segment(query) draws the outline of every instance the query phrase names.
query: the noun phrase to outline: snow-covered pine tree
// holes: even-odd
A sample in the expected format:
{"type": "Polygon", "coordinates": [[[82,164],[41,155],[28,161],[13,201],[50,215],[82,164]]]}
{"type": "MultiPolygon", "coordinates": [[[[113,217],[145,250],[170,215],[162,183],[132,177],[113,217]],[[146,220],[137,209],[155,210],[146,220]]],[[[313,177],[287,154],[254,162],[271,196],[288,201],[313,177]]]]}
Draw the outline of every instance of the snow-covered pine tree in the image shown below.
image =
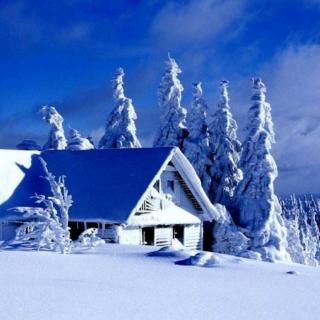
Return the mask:
{"type": "Polygon", "coordinates": [[[261,259],[269,261],[284,260],[291,260],[286,250],[286,232],[281,214],[281,207],[277,197],[274,192],[274,181],[277,176],[277,166],[270,152],[272,143],[274,142],[274,134],[272,128],[271,108],[270,104],[266,102],[266,87],[260,78],[253,79],[252,90],[253,94],[251,99],[253,103],[249,110],[248,116],[247,135],[244,142],[240,161],[239,165],[243,172],[243,178],[236,189],[237,209],[235,216],[237,223],[246,230],[245,233],[250,240],[250,245],[249,249],[259,254],[261,259]]]}
{"type": "Polygon", "coordinates": [[[90,141],[86,138],[83,138],[79,132],[79,131],[76,130],[71,128],[69,132],[69,136],[67,149],[72,150],[89,150],[94,149],[94,147],[90,141]]]}
{"type": "Polygon", "coordinates": [[[60,253],[69,253],[71,242],[68,224],[69,218],[69,210],[73,203],[72,198],[67,189],[65,183],[65,176],[60,176],[57,181],[54,175],[48,171],[47,165],[43,158],[39,157],[44,171],[44,177],[49,183],[52,195],[51,196],[39,195],[36,194],[33,198],[37,199],[34,203],[42,205],[38,207],[19,207],[13,208],[14,211],[23,213],[24,223],[16,230],[16,241],[37,246],[38,251],[43,248],[50,250],[60,249],[60,253]]]}
{"type": "Polygon", "coordinates": [[[116,105],[114,109],[109,116],[106,123],[105,133],[99,143],[99,148],[103,149],[112,148],[140,148],[141,145],[136,135],[136,127],[135,123],[137,116],[131,99],[127,98],[124,93],[123,81],[124,73],[122,68],[118,68],[115,73],[113,80],[113,95],[116,105]]]}
{"type": "Polygon", "coordinates": [[[179,146],[183,151],[183,142],[187,135],[186,122],[186,117],[187,113],[186,109],[181,106],[182,93],[184,89],[178,77],[181,71],[175,60],[168,55],[168,59],[166,62],[166,66],[165,71],[162,77],[158,91],[159,104],[161,113],[160,118],[160,128],[159,128],[153,145],[156,147],[171,146],[179,146]]]}
{"type": "Polygon", "coordinates": [[[295,195],[291,195],[288,199],[284,199],[280,200],[280,202],[282,209],[282,216],[284,220],[287,233],[287,250],[293,262],[304,264],[306,263],[305,258],[305,254],[303,246],[302,246],[300,238],[299,221],[300,214],[298,206],[298,201],[295,195]]]}
{"type": "Polygon", "coordinates": [[[201,85],[201,81],[197,83],[193,84],[193,97],[191,109],[187,117],[187,125],[189,132],[189,134],[183,144],[184,153],[193,166],[199,177],[202,183],[203,188],[207,192],[209,191],[209,187],[211,183],[211,179],[208,173],[209,171],[209,166],[211,163],[209,157],[209,135],[207,121],[208,106],[203,98],[203,93],[201,85]]]}
{"type": "Polygon", "coordinates": [[[42,117],[51,127],[50,133],[49,134],[49,138],[46,144],[44,145],[43,150],[51,149],[60,150],[66,149],[67,145],[67,141],[65,137],[63,126],[63,121],[64,121],[63,117],[59,114],[55,107],[51,106],[44,106],[39,111],[42,116],[42,117]]]}
{"type": "Polygon", "coordinates": [[[229,103],[228,90],[228,81],[223,80],[220,84],[220,99],[217,111],[215,112],[209,125],[210,137],[210,155],[212,160],[212,164],[210,169],[211,185],[208,194],[213,203],[219,203],[225,205],[229,210],[232,206],[232,197],[233,199],[235,189],[242,178],[242,173],[238,166],[239,159],[240,157],[241,145],[237,138],[237,124],[232,115],[229,103]]]}

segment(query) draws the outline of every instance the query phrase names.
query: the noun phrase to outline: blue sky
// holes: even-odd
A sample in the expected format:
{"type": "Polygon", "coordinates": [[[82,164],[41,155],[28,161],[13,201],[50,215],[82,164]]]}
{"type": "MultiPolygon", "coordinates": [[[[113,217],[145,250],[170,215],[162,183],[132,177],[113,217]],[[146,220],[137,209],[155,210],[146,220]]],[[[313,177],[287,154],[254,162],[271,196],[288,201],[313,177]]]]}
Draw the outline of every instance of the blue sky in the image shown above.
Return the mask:
{"type": "Polygon", "coordinates": [[[84,134],[91,134],[97,139],[102,135],[104,122],[113,105],[110,84],[110,80],[116,67],[122,66],[126,73],[125,83],[126,95],[132,98],[138,114],[138,134],[145,146],[149,146],[156,130],[159,113],[157,102],[157,89],[168,50],[177,61],[183,71],[181,79],[185,89],[182,103],[189,108],[191,95],[191,83],[199,80],[203,81],[204,92],[213,113],[216,107],[219,80],[223,78],[230,80],[230,94],[232,110],[239,125],[239,136],[243,138],[246,119],[246,113],[250,105],[250,77],[262,76],[268,88],[268,100],[272,103],[277,140],[273,152],[279,167],[280,174],[277,184],[278,193],[319,192],[320,170],[320,0],[244,0],[140,1],[66,0],[56,1],[0,0],[0,146],[13,147],[24,138],[32,138],[43,144],[49,131],[37,113],[40,106],[53,103],[65,118],[65,126],[77,128],[84,134]]]}

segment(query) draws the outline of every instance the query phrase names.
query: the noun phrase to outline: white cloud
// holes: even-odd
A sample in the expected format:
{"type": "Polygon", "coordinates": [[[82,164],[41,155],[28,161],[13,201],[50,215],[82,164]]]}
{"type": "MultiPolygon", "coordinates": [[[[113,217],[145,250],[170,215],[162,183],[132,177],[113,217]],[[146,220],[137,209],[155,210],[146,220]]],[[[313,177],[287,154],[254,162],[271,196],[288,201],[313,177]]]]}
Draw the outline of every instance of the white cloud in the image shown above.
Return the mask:
{"type": "Polygon", "coordinates": [[[151,30],[151,35],[156,38],[157,43],[173,48],[177,45],[200,43],[208,40],[212,40],[233,23],[238,20],[243,19],[246,1],[242,0],[235,1],[229,0],[222,1],[218,0],[192,0],[186,3],[177,3],[171,2],[164,7],[155,18],[151,30]]]}
{"type": "Polygon", "coordinates": [[[265,76],[268,89],[268,99],[272,103],[273,111],[273,115],[277,137],[277,143],[274,148],[274,153],[281,171],[279,186],[287,191],[302,190],[305,186],[305,192],[319,192],[320,170],[320,66],[319,62],[320,50],[320,45],[305,45],[297,47],[292,46],[286,49],[276,56],[273,61],[264,67],[262,72],[265,76]]]}
{"type": "MultiPolygon", "coordinates": [[[[72,41],[81,41],[89,38],[92,30],[91,25],[82,21],[76,21],[68,23],[64,23],[58,24],[53,21],[47,21],[40,16],[37,11],[37,6],[33,3],[29,3],[25,0],[13,0],[0,7],[0,35],[10,36],[19,39],[19,43],[28,44],[38,43],[44,40],[65,41],[63,42],[72,41]]],[[[70,8],[69,8],[69,10],[75,10],[70,8]]]]}

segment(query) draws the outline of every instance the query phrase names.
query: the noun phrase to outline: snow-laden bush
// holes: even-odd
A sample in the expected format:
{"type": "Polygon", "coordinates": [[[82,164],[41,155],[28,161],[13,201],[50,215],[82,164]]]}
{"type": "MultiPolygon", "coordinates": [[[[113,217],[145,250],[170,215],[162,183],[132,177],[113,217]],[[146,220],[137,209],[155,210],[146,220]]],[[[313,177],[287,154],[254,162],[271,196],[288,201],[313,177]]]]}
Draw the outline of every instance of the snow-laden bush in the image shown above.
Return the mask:
{"type": "Polygon", "coordinates": [[[183,151],[183,142],[187,134],[186,123],[186,118],[187,112],[185,108],[181,106],[182,93],[184,89],[178,77],[181,71],[175,60],[168,55],[168,59],[166,62],[166,68],[161,80],[158,92],[159,103],[161,115],[160,116],[160,126],[154,142],[154,147],[177,146],[183,151]]]}
{"type": "Polygon", "coordinates": [[[105,244],[105,241],[98,236],[98,229],[96,228],[88,228],[80,234],[80,235],[77,242],[75,244],[76,247],[87,248],[92,248],[102,244],[105,244]]]}
{"type": "Polygon", "coordinates": [[[213,253],[211,252],[199,252],[189,258],[188,260],[189,264],[194,266],[211,268],[215,267],[219,267],[223,265],[222,259],[213,253]]]}
{"type": "Polygon", "coordinates": [[[232,115],[229,103],[228,88],[228,82],[223,80],[220,84],[220,99],[217,111],[215,112],[209,125],[210,137],[210,155],[212,160],[210,169],[211,183],[208,194],[213,203],[219,203],[225,205],[230,208],[232,204],[232,199],[234,195],[235,189],[242,178],[242,173],[238,166],[239,159],[240,157],[241,145],[237,138],[237,124],[232,115]]]}
{"type": "Polygon", "coordinates": [[[79,132],[80,131],[78,131],[74,129],[70,129],[69,134],[68,144],[67,149],[75,151],[76,150],[89,150],[94,149],[94,145],[86,138],[83,138],[79,132]]]}
{"type": "Polygon", "coordinates": [[[252,90],[253,94],[251,99],[253,103],[249,110],[248,117],[247,135],[243,144],[243,148],[239,165],[243,172],[243,179],[239,184],[236,190],[237,210],[234,215],[237,223],[246,230],[245,234],[250,240],[250,250],[255,252],[261,256],[261,259],[269,261],[284,260],[291,260],[286,250],[286,231],[283,220],[281,216],[281,207],[277,197],[274,192],[274,181],[278,174],[276,164],[271,154],[271,147],[274,142],[274,136],[270,104],[266,102],[266,88],[262,80],[258,78],[253,80],[252,90]]]}
{"type": "Polygon", "coordinates": [[[27,140],[24,140],[15,147],[19,150],[36,150],[40,151],[42,149],[34,140],[30,140],[26,139],[27,140]]]}
{"type": "Polygon", "coordinates": [[[61,176],[56,180],[54,175],[48,171],[46,162],[41,158],[39,158],[45,174],[44,178],[49,182],[52,196],[38,195],[37,194],[32,198],[36,199],[35,203],[42,206],[36,207],[15,207],[12,210],[23,214],[23,222],[21,226],[17,228],[15,241],[19,243],[26,243],[32,246],[36,246],[38,250],[42,249],[53,250],[59,249],[61,253],[69,253],[71,242],[68,224],[69,216],[69,210],[73,203],[72,198],[67,189],[65,183],[65,177],[61,176]]]}
{"type": "Polygon", "coordinates": [[[189,131],[189,135],[184,142],[184,153],[185,155],[193,166],[201,181],[205,191],[208,192],[211,184],[211,178],[208,172],[211,164],[209,156],[210,149],[209,144],[209,135],[207,121],[208,108],[203,96],[201,82],[193,84],[193,97],[191,109],[187,117],[187,126],[189,131]]]}
{"type": "Polygon", "coordinates": [[[247,256],[247,252],[249,247],[249,240],[244,234],[240,228],[234,224],[231,216],[224,206],[216,203],[215,207],[220,213],[220,218],[215,223],[213,229],[213,234],[214,242],[212,248],[214,252],[233,255],[238,256],[247,256]]]}
{"type": "Polygon", "coordinates": [[[42,116],[42,117],[51,127],[50,133],[49,134],[49,138],[46,144],[44,145],[43,150],[51,149],[60,150],[66,149],[67,145],[67,140],[66,140],[64,131],[63,127],[63,123],[64,119],[63,118],[58,112],[55,107],[51,106],[44,106],[39,111],[42,116]]]}
{"type": "Polygon", "coordinates": [[[99,148],[103,149],[112,148],[138,148],[142,146],[136,134],[136,128],[135,121],[138,119],[131,99],[127,98],[124,93],[123,81],[124,73],[123,68],[118,68],[115,73],[113,80],[113,95],[116,105],[115,107],[109,116],[106,123],[105,132],[99,143],[99,148]]]}

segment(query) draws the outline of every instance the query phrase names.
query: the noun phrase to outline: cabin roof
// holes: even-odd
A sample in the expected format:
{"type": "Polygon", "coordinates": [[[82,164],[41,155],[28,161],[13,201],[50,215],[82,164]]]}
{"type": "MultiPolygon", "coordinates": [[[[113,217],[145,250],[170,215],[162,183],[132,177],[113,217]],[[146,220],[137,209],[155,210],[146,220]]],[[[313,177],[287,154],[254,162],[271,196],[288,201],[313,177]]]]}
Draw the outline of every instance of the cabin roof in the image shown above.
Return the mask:
{"type": "Polygon", "coordinates": [[[141,203],[144,197],[158,178],[169,162],[173,162],[176,168],[203,209],[205,217],[209,220],[217,213],[202,189],[199,180],[190,164],[183,155],[178,148],[163,148],[112,149],[79,151],[59,150],[45,151],[41,153],[33,151],[0,150],[0,175],[7,178],[0,180],[0,186],[3,190],[0,194],[0,214],[2,218],[9,215],[7,209],[17,206],[23,206],[34,205],[33,200],[29,198],[35,193],[50,194],[47,181],[40,176],[43,175],[39,159],[40,155],[47,162],[48,170],[56,176],[65,175],[67,187],[75,202],[70,210],[70,220],[102,220],[117,223],[126,223],[141,203]],[[10,180],[9,187],[5,184],[10,180]]]}

